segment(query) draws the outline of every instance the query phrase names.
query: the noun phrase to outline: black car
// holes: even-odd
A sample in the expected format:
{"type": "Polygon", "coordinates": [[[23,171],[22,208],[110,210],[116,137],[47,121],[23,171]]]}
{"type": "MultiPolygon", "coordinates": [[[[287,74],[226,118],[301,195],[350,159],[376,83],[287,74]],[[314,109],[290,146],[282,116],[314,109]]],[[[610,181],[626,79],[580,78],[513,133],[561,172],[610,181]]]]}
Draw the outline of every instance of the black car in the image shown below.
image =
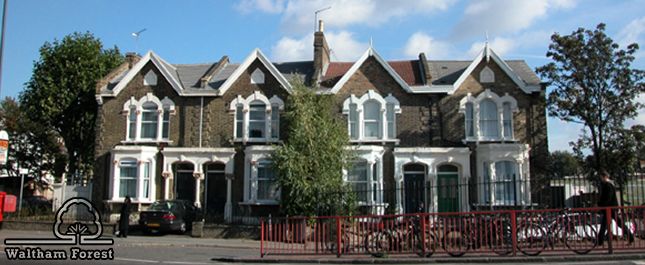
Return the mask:
{"type": "Polygon", "coordinates": [[[163,201],[156,201],[145,211],[140,212],[139,223],[145,233],[158,232],[178,232],[182,234],[191,229],[192,223],[195,219],[198,211],[191,201],[183,200],[165,200],[163,201]]]}

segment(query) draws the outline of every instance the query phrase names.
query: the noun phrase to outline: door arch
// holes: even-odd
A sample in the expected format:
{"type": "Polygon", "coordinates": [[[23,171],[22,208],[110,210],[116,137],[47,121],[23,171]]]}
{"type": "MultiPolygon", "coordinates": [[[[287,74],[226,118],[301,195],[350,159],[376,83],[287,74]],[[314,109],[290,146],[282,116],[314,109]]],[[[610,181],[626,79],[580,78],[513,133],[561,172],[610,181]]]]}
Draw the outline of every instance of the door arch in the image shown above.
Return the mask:
{"type": "Polygon", "coordinates": [[[417,163],[411,163],[403,166],[403,187],[404,201],[403,207],[404,213],[411,213],[424,212],[427,210],[426,183],[427,167],[425,164],[417,163]]]}
{"type": "Polygon", "coordinates": [[[205,187],[203,199],[203,205],[207,218],[223,218],[227,196],[227,183],[225,173],[225,164],[221,163],[215,162],[213,163],[204,164],[205,180],[205,187]]]}
{"type": "Polygon", "coordinates": [[[193,163],[183,162],[173,164],[173,169],[175,178],[175,182],[174,189],[175,194],[174,198],[184,200],[193,201],[195,200],[196,186],[196,182],[194,176],[194,167],[193,163]]]}
{"type": "Polygon", "coordinates": [[[436,188],[438,205],[438,212],[458,212],[460,209],[459,204],[460,200],[459,193],[460,188],[459,185],[459,170],[457,166],[450,164],[446,164],[438,166],[437,171],[437,184],[436,188]]]}

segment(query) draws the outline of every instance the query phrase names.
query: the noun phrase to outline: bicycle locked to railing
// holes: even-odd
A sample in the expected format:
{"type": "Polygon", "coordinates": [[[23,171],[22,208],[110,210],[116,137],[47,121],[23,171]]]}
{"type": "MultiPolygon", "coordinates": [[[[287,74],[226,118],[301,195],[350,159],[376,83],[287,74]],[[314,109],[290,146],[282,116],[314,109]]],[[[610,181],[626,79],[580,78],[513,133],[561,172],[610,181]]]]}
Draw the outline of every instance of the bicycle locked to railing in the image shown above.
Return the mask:
{"type": "Polygon", "coordinates": [[[562,245],[566,246],[566,248],[578,254],[587,254],[597,246],[598,233],[592,224],[606,220],[599,220],[598,216],[590,212],[572,212],[572,210],[567,208],[557,212],[528,212],[518,217],[517,240],[517,247],[524,255],[534,256],[538,255],[548,247],[554,249],[562,245]]]}

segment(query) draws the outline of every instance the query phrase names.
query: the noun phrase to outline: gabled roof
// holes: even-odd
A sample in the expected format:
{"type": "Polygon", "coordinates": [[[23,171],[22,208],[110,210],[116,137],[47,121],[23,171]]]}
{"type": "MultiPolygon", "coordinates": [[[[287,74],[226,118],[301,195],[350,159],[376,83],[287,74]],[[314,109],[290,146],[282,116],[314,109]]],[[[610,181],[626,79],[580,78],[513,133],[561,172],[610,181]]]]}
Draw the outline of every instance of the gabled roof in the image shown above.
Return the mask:
{"type": "Polygon", "coordinates": [[[491,49],[490,49],[487,44],[477,56],[454,83],[451,91],[447,91],[447,93],[452,94],[457,89],[461,86],[466,79],[474,70],[479,64],[482,60],[486,59],[487,61],[492,58],[493,60],[513,81],[519,87],[527,94],[541,90],[539,85],[528,84],[523,80],[520,77],[514,70],[491,49]]]}
{"type": "Polygon", "coordinates": [[[256,48],[244,61],[226,80],[219,89],[218,95],[223,95],[234,83],[250,66],[255,60],[259,60],[269,71],[288,92],[291,93],[291,86],[284,76],[278,70],[259,49],[256,48]]]}
{"type": "Polygon", "coordinates": [[[352,66],[342,77],[331,89],[328,93],[337,93],[345,84],[353,74],[357,72],[358,70],[369,57],[374,57],[395,81],[405,90],[410,93],[413,92],[410,87],[388,63],[370,46],[364,53],[352,66]]]}
{"type": "Polygon", "coordinates": [[[105,90],[101,92],[105,92],[110,91],[110,93],[100,93],[104,96],[116,96],[142,69],[148,62],[152,62],[163,76],[171,85],[176,92],[181,95],[182,93],[182,86],[177,75],[176,68],[159,57],[153,51],[149,51],[124,75],[119,75],[120,79],[114,88],[110,90],[105,90]]]}

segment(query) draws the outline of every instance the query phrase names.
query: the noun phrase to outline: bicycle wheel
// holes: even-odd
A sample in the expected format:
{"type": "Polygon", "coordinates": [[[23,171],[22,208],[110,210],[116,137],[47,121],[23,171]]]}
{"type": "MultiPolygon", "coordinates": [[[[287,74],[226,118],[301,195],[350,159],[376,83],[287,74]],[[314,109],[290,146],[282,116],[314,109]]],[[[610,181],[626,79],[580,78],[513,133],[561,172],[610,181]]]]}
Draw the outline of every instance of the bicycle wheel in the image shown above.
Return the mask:
{"type": "MultiPolygon", "coordinates": [[[[328,252],[336,254],[338,253],[338,247],[337,234],[334,232],[328,234],[327,240],[324,240],[323,243],[324,249],[328,252]]],[[[349,237],[345,232],[341,237],[341,253],[345,253],[349,252],[349,237]]]]}
{"type": "Polygon", "coordinates": [[[365,235],[364,242],[365,249],[367,253],[373,256],[377,257],[381,257],[385,255],[391,248],[392,237],[389,233],[382,231],[372,231],[365,235]]]}
{"type": "Polygon", "coordinates": [[[494,235],[491,235],[490,245],[492,250],[497,254],[501,256],[505,256],[511,253],[513,244],[511,235],[512,231],[510,225],[506,224],[502,224],[497,226],[497,230],[498,229],[494,235]]]}
{"type": "Polygon", "coordinates": [[[518,249],[524,254],[528,256],[536,256],[540,254],[546,247],[548,238],[547,234],[544,228],[539,225],[534,223],[530,223],[517,228],[517,245],[518,249]]]}
{"type": "Polygon", "coordinates": [[[469,250],[470,246],[469,238],[467,234],[459,229],[454,229],[447,232],[442,239],[443,248],[446,252],[448,254],[453,257],[458,257],[462,256],[469,250]]]}
{"type": "Polygon", "coordinates": [[[586,254],[588,253],[597,246],[597,232],[594,227],[590,224],[582,224],[584,225],[570,227],[563,236],[564,236],[565,245],[572,251],[578,254],[586,254]]]}

